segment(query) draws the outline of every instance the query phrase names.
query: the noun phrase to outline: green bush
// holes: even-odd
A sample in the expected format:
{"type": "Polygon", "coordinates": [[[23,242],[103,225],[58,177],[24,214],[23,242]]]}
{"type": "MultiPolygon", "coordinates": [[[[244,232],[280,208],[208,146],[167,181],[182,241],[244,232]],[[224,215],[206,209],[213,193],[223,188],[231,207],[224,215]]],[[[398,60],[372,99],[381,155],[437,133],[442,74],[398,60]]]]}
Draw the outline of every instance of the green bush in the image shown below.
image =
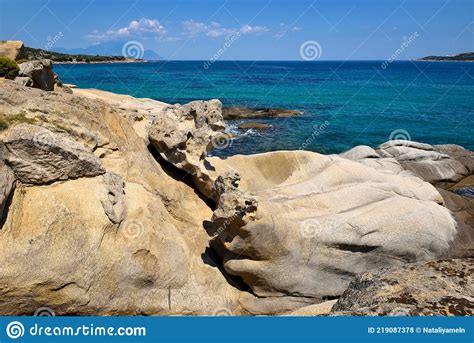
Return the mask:
{"type": "Polygon", "coordinates": [[[4,77],[9,79],[13,79],[18,75],[19,69],[18,65],[15,61],[3,56],[0,56],[0,77],[4,77]]]}
{"type": "Polygon", "coordinates": [[[17,60],[16,62],[18,65],[22,63],[29,62],[29,60],[27,59],[19,59],[21,60],[17,60]]]}

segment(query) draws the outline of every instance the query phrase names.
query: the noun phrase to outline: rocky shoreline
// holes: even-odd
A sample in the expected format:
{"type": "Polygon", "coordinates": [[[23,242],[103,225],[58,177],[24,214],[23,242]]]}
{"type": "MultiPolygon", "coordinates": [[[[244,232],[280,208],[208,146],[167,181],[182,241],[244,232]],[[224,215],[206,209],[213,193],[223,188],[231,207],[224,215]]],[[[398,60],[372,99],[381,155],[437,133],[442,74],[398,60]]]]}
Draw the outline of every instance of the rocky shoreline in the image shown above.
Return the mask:
{"type": "Polygon", "coordinates": [[[474,200],[451,190],[474,188],[474,153],[456,145],[433,145],[404,141],[389,141],[376,148],[361,145],[339,155],[326,155],[305,151],[281,151],[248,156],[238,155],[224,159],[206,156],[211,150],[225,148],[231,138],[227,134],[220,100],[196,101],[180,106],[97,90],[57,87],[51,92],[4,79],[0,80],[0,112],[6,118],[0,132],[0,284],[0,315],[32,315],[37,308],[46,307],[60,315],[474,315],[472,271],[474,251],[474,200]]]}

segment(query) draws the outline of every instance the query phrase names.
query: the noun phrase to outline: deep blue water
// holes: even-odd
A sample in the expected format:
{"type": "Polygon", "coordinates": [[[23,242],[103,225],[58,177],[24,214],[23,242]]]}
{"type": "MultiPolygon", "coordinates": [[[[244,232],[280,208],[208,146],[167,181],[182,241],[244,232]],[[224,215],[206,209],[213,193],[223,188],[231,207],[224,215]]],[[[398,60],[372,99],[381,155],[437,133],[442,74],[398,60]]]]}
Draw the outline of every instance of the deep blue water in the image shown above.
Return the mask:
{"type": "MultiPolygon", "coordinates": [[[[413,62],[409,61],[392,62],[385,70],[381,68],[381,61],[255,62],[245,61],[217,61],[205,70],[203,61],[169,61],[137,64],[54,65],[64,83],[72,83],[82,88],[94,88],[141,97],[147,97],[170,103],[184,103],[192,100],[219,98],[225,106],[274,107],[303,110],[304,114],[298,117],[273,119],[246,120],[271,124],[272,128],[266,131],[238,132],[244,135],[233,141],[231,146],[217,153],[222,155],[245,154],[277,150],[305,149],[325,153],[338,153],[360,144],[376,146],[388,140],[394,130],[403,130],[398,137],[434,144],[455,143],[474,151],[474,63],[413,62]]],[[[234,130],[239,121],[229,123],[234,130]]]]}

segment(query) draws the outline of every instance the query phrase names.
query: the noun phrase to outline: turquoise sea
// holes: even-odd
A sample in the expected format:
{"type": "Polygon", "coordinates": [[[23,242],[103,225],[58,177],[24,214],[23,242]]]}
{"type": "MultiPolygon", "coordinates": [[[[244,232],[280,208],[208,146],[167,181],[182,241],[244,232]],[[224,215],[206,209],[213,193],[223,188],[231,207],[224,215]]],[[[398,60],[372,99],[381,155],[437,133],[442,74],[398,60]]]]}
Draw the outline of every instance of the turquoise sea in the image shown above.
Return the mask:
{"type": "Polygon", "coordinates": [[[82,88],[94,88],[141,97],[146,97],[170,103],[183,103],[198,99],[220,98],[224,106],[240,106],[256,108],[275,107],[301,110],[305,113],[299,117],[252,120],[245,121],[268,123],[273,126],[268,130],[238,130],[237,125],[243,121],[229,122],[229,129],[241,135],[227,148],[216,153],[220,155],[246,154],[278,150],[304,149],[324,153],[338,153],[360,144],[376,146],[394,137],[435,144],[455,143],[474,151],[474,63],[397,61],[382,69],[382,61],[320,61],[312,62],[218,61],[205,68],[205,61],[164,61],[158,62],[123,64],[101,64],[55,65],[55,69],[64,83],[72,83],[82,88]]]}

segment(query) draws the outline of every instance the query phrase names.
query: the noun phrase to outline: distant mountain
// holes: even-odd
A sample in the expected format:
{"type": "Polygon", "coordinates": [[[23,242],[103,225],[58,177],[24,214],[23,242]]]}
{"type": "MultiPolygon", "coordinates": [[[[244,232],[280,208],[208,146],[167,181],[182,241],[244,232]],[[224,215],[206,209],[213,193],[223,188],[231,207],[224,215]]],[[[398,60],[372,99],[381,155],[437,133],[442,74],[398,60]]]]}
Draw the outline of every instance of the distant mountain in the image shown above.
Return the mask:
{"type": "MultiPolygon", "coordinates": [[[[124,42],[112,41],[114,42],[109,42],[90,46],[86,48],[77,48],[73,49],[59,48],[55,48],[56,51],[63,53],[70,54],[93,55],[123,56],[123,47],[128,42],[124,42]]],[[[163,60],[163,57],[158,54],[154,51],[149,49],[145,49],[141,58],[147,60],[163,60]]]]}
{"type": "Polygon", "coordinates": [[[474,52],[465,52],[467,53],[462,53],[457,55],[441,56],[429,56],[418,59],[420,61],[474,61],[474,52]]]}

